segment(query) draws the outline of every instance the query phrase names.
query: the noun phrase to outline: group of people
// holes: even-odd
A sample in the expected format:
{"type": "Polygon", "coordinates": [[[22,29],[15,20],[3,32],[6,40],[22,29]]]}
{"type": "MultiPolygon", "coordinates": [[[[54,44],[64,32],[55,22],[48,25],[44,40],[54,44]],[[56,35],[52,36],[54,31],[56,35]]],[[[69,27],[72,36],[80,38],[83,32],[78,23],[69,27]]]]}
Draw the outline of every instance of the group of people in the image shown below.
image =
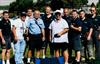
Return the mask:
{"type": "Polygon", "coordinates": [[[49,45],[50,51],[50,57],[54,57],[58,60],[59,64],[61,64],[63,63],[59,61],[61,59],[58,57],[63,56],[64,58],[64,64],[68,64],[70,59],[72,59],[72,50],[76,51],[75,52],[75,60],[74,64],[80,64],[80,61],[84,61],[88,59],[89,60],[100,59],[100,22],[100,18],[97,14],[96,9],[96,7],[91,7],[90,12],[92,13],[88,15],[87,15],[85,11],[83,10],[78,11],[74,9],[69,13],[69,9],[65,7],[62,14],[61,10],[56,10],[53,15],[52,12],[52,10],[50,6],[46,6],[45,9],[45,14],[41,15],[40,11],[38,10],[34,10],[34,12],[31,8],[27,9],[27,12],[22,12],[20,13],[20,17],[14,20],[9,19],[9,12],[5,11],[3,12],[3,16],[0,22],[0,34],[2,50],[2,64],[5,64],[5,57],[6,59],[6,64],[10,64],[10,52],[12,45],[11,47],[11,42],[13,42],[14,46],[13,50],[14,54],[15,63],[18,64],[24,64],[23,57],[24,59],[24,53],[27,47],[28,47],[27,59],[27,63],[30,64],[32,56],[33,57],[35,58],[35,64],[38,64],[39,62],[41,50],[42,50],[42,56],[44,60],[45,58],[47,53],[47,49],[49,45]],[[36,51],[36,57],[35,54],[35,49],[36,51]]]}

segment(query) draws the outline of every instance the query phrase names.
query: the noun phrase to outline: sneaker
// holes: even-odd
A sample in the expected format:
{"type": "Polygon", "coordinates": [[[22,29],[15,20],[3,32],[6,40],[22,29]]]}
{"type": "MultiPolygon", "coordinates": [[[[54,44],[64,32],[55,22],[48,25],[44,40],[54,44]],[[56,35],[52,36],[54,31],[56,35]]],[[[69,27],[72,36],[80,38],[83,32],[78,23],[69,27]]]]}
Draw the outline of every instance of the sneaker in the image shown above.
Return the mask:
{"type": "Polygon", "coordinates": [[[66,64],[68,64],[68,62],[63,63],[66,64]]]}
{"type": "Polygon", "coordinates": [[[43,59],[45,59],[45,55],[43,55],[43,59]]]}
{"type": "Polygon", "coordinates": [[[76,62],[75,64],[80,64],[80,62],[76,62]]]}
{"type": "Polygon", "coordinates": [[[81,61],[85,61],[86,60],[83,56],[81,59],[81,61]]]}
{"type": "Polygon", "coordinates": [[[5,64],[5,61],[2,61],[2,64],[5,64]]]}
{"type": "Polygon", "coordinates": [[[89,57],[89,60],[95,60],[95,57],[89,57]]]}

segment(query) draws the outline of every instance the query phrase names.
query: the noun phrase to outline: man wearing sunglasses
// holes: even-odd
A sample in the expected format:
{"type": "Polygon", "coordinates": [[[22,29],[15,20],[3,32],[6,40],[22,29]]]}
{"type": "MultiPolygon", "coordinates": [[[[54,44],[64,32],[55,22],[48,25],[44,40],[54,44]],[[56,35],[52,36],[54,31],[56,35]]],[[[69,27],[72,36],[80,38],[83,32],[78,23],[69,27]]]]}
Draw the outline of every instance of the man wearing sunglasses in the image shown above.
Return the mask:
{"type": "Polygon", "coordinates": [[[96,52],[95,50],[96,55],[96,59],[100,59],[100,32],[99,34],[100,30],[100,18],[97,14],[96,7],[91,7],[90,11],[91,13],[91,17],[93,25],[93,32],[92,36],[93,42],[95,44],[96,52]]]}

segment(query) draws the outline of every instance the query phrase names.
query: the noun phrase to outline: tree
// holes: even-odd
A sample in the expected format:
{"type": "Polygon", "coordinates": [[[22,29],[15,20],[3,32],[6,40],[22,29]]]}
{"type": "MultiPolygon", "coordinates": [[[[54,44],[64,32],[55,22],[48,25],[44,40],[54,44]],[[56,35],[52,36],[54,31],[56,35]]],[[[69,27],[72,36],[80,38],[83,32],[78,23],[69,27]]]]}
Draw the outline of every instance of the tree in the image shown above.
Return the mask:
{"type": "Polygon", "coordinates": [[[32,8],[33,7],[33,3],[32,0],[16,0],[16,2],[12,2],[10,5],[9,10],[11,12],[18,11],[16,12],[26,11],[27,8],[30,7],[32,8]]]}

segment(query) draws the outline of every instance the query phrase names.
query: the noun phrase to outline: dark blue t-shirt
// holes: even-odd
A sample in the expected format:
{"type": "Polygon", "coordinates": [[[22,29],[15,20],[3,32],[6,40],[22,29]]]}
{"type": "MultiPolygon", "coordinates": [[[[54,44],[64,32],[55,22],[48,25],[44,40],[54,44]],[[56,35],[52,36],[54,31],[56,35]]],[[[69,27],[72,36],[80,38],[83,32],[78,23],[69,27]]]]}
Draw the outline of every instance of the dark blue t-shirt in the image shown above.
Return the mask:
{"type": "Polygon", "coordinates": [[[82,21],[82,34],[86,34],[84,33],[89,32],[90,28],[93,28],[92,20],[90,19],[85,19],[80,21],[82,21]]]}
{"type": "MultiPolygon", "coordinates": [[[[70,27],[69,34],[70,36],[74,38],[75,37],[80,37],[81,33],[80,31],[75,30],[70,27]]],[[[74,19],[73,19],[70,24],[74,25],[76,27],[82,27],[82,24],[80,19],[78,18],[74,19]]]]}

